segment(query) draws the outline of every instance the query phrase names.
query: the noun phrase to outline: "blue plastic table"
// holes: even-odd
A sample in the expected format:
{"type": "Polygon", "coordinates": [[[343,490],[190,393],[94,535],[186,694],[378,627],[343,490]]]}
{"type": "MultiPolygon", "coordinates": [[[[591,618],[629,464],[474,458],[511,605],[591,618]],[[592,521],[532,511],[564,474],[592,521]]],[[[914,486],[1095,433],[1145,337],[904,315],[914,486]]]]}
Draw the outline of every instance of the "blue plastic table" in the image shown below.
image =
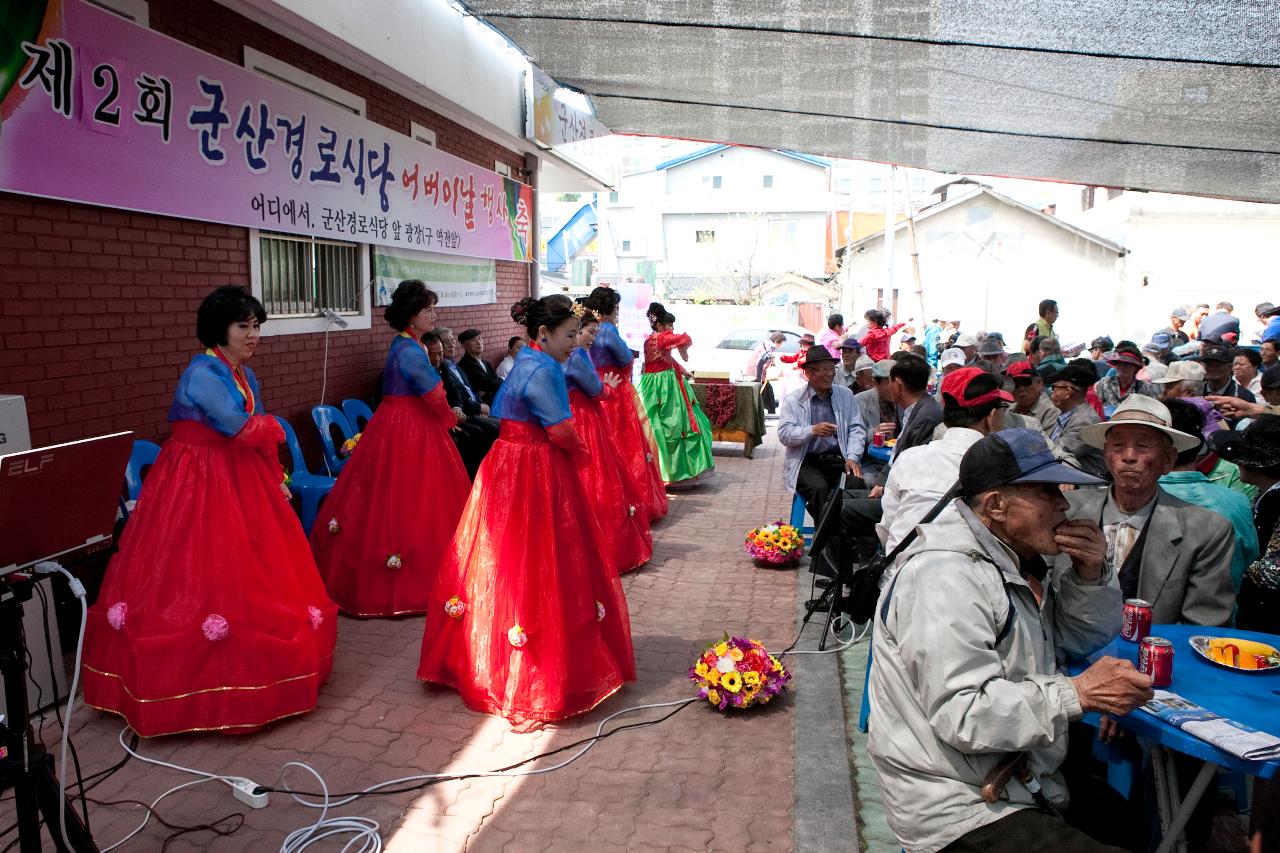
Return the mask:
{"type": "MultiPolygon", "coordinates": [[[[1158,853],[1186,846],[1181,837],[1184,825],[1220,767],[1265,778],[1280,776],[1280,761],[1244,761],[1139,709],[1130,714],[1115,720],[1122,727],[1154,745],[1152,755],[1163,834],[1158,853]],[[1187,796],[1179,803],[1179,789],[1170,749],[1199,759],[1205,762],[1187,796]]],[[[1280,672],[1235,672],[1208,662],[1192,649],[1187,641],[1192,635],[1227,636],[1259,641],[1280,648],[1280,637],[1255,632],[1185,625],[1155,625],[1151,634],[1170,640],[1174,649],[1173,678],[1168,690],[1219,715],[1280,737],[1280,672]]],[[[1091,662],[1105,655],[1125,659],[1137,665],[1138,645],[1118,638],[1089,657],[1091,662]]],[[[1074,675],[1085,667],[1081,665],[1067,667],[1074,675]]]]}

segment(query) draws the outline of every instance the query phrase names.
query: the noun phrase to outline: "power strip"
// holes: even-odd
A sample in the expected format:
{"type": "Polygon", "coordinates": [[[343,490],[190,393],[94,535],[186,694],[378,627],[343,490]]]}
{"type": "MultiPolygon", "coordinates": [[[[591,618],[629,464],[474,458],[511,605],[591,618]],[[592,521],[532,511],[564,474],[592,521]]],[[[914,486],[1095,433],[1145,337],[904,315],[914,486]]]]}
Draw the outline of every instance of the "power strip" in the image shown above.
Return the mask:
{"type": "Polygon", "coordinates": [[[265,791],[255,782],[249,779],[241,777],[235,777],[227,780],[231,787],[235,798],[255,809],[265,808],[269,801],[269,794],[265,791]]]}

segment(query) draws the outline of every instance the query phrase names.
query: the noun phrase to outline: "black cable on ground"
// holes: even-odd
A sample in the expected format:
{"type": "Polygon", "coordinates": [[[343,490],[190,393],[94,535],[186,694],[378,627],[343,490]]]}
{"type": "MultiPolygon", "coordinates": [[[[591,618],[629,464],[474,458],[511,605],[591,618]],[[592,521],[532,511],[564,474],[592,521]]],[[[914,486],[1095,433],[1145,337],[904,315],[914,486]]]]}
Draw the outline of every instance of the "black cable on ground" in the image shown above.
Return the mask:
{"type": "Polygon", "coordinates": [[[89,798],[95,805],[105,806],[133,805],[143,808],[159,823],[165,827],[175,831],[166,837],[161,848],[162,853],[166,850],[171,842],[184,835],[197,832],[210,831],[221,837],[225,837],[233,834],[243,827],[246,815],[242,812],[234,812],[207,823],[187,826],[166,821],[155,808],[143,802],[131,799],[113,800],[100,800],[89,798]],[[234,821],[238,820],[233,827],[223,828],[218,825],[228,821],[234,821]]]}

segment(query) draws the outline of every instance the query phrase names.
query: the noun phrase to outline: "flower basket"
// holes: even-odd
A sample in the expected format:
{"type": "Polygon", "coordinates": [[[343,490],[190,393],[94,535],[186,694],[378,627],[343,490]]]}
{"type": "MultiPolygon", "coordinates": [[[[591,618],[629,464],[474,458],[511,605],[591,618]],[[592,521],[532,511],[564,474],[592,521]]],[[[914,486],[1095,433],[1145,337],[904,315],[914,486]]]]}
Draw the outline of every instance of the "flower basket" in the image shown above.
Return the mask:
{"type": "Polygon", "coordinates": [[[744,545],[746,551],[760,566],[784,567],[797,565],[804,552],[804,543],[803,536],[797,527],[780,522],[753,529],[746,534],[744,545]]]}
{"type": "Polygon", "coordinates": [[[776,657],[770,655],[758,640],[730,636],[726,633],[719,642],[707,647],[688,671],[689,677],[698,687],[698,698],[706,700],[719,710],[736,709],[743,710],[767,703],[781,693],[792,677],[776,657]]]}

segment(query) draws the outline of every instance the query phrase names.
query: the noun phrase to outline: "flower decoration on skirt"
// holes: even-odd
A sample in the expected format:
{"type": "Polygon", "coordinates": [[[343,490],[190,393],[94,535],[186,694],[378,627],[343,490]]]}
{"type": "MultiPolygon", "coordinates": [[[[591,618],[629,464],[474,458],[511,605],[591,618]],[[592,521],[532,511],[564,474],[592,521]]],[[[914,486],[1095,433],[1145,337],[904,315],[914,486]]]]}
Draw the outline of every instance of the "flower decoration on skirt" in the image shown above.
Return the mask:
{"type": "Polygon", "coordinates": [[[207,616],[202,624],[202,630],[207,640],[214,642],[223,640],[229,634],[229,624],[225,617],[219,614],[215,613],[207,616]]]}
{"type": "Polygon", "coordinates": [[[344,441],[339,451],[339,455],[343,458],[349,458],[354,451],[362,435],[362,432],[356,434],[351,438],[344,441]]]}
{"type": "Polygon", "coordinates": [[[460,618],[466,613],[466,604],[459,596],[455,595],[445,603],[444,608],[446,615],[455,619],[460,618]]]}
{"type": "Polygon", "coordinates": [[[507,637],[510,644],[515,648],[521,648],[527,644],[528,638],[523,628],[518,624],[511,627],[507,633],[507,637]]]}
{"type": "Polygon", "coordinates": [[[396,570],[400,569],[402,565],[401,557],[397,554],[391,554],[386,561],[386,565],[389,569],[396,570]]]}
{"type": "Polygon", "coordinates": [[[324,619],[323,612],[316,606],[312,605],[307,607],[308,620],[310,625],[313,630],[318,630],[324,619]]]}
{"type": "Polygon", "coordinates": [[[704,699],[720,710],[731,708],[744,709],[767,703],[780,694],[792,677],[776,657],[771,656],[758,640],[730,636],[726,633],[720,641],[707,647],[688,671],[689,678],[698,686],[698,698],[704,699]]]}
{"type": "Polygon", "coordinates": [[[121,601],[115,603],[108,608],[106,616],[109,625],[116,630],[122,630],[125,624],[126,617],[128,608],[125,602],[121,601]]]}
{"type": "Polygon", "coordinates": [[[328,525],[327,527],[328,531],[331,535],[335,535],[339,533],[341,529],[341,526],[336,518],[332,518],[328,521],[328,525]]]}
{"type": "Polygon", "coordinates": [[[603,603],[597,600],[595,603],[596,611],[596,616],[597,622],[603,622],[607,612],[603,603]]]}
{"type": "Polygon", "coordinates": [[[802,534],[796,527],[779,522],[750,530],[746,535],[744,545],[746,552],[760,564],[781,566],[796,565],[804,552],[804,543],[802,534]]]}

